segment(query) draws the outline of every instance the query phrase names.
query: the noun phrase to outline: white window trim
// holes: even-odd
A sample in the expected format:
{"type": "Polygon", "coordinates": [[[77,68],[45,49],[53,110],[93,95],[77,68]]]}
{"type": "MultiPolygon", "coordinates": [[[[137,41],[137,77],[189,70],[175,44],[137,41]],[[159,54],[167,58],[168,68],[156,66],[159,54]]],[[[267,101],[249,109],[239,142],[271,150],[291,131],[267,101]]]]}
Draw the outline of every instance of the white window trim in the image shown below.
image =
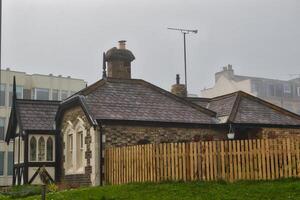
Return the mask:
{"type": "Polygon", "coordinates": [[[44,162],[55,162],[55,137],[52,135],[30,135],[29,138],[29,144],[27,148],[28,148],[28,154],[29,162],[35,162],[33,163],[44,162]],[[44,137],[45,143],[45,155],[43,160],[39,161],[38,159],[39,139],[42,137],[44,137]],[[30,160],[30,155],[31,151],[30,146],[30,142],[32,137],[35,137],[36,141],[36,161],[34,161],[30,160]],[[53,142],[53,148],[52,152],[53,156],[53,160],[51,161],[47,161],[47,141],[49,137],[51,137],[53,142]]]}
{"type": "MultiPolygon", "coordinates": [[[[66,169],[66,175],[79,174],[83,174],[84,172],[84,166],[86,166],[86,160],[84,156],[84,152],[86,151],[86,147],[84,144],[84,139],[86,135],[86,130],[84,126],[84,121],[80,118],[78,116],[77,121],[77,122],[75,126],[70,122],[68,120],[68,125],[64,132],[65,134],[65,140],[67,143],[68,137],[69,135],[73,135],[73,142],[72,140],[73,145],[72,154],[72,158],[71,163],[72,161],[72,166],[64,169],[66,169]],[[82,166],[78,167],[77,163],[77,148],[76,150],[78,140],[80,140],[80,138],[77,138],[77,136],[78,132],[82,132],[83,142],[83,148],[80,148],[80,153],[82,153],[82,166]]],[[[65,152],[66,157],[65,162],[68,162],[67,153],[67,151],[69,151],[66,146],[64,153],[65,152]]],[[[64,163],[64,166],[69,166],[66,164],[71,164],[69,163],[64,163]]]]}

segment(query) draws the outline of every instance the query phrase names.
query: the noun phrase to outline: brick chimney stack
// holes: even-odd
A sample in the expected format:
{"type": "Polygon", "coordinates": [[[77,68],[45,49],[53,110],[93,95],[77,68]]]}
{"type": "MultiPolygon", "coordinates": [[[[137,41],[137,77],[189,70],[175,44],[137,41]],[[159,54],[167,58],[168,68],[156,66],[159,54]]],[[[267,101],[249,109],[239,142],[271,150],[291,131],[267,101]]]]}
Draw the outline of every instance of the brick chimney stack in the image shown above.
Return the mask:
{"type": "Polygon", "coordinates": [[[130,50],[126,49],[126,42],[125,40],[121,40],[120,42],[119,40],[118,48],[114,47],[108,50],[105,55],[105,59],[107,62],[107,68],[108,76],[109,78],[130,79],[131,77],[131,62],[136,58],[130,50]]]}
{"type": "Polygon", "coordinates": [[[179,74],[176,74],[176,84],[172,85],[171,92],[172,93],[180,97],[187,97],[187,93],[186,86],[184,84],[180,84],[180,78],[179,74]]]}

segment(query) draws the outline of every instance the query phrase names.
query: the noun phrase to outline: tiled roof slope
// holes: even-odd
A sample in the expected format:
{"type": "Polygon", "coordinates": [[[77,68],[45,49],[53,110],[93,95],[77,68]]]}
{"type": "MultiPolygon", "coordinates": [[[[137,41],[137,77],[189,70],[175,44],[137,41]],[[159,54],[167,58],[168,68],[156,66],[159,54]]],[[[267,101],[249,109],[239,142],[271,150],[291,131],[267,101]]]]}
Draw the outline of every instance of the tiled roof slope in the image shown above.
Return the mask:
{"type": "Polygon", "coordinates": [[[225,123],[233,122],[231,123],[255,124],[278,125],[293,125],[300,126],[300,116],[268,102],[244,92],[239,91],[237,92],[217,97],[211,99],[195,98],[187,98],[192,102],[200,105],[206,102],[206,108],[214,111],[217,113],[217,117],[227,117],[225,123]]]}
{"type": "Polygon", "coordinates": [[[94,119],[126,120],[141,121],[164,122],[192,123],[203,124],[215,124],[216,120],[215,117],[216,113],[196,105],[186,100],[176,96],[145,81],[136,79],[115,79],[109,78],[100,81],[76,94],[79,95],[83,95],[85,103],[94,119]]]}
{"type": "Polygon", "coordinates": [[[58,109],[59,103],[59,101],[50,101],[30,100],[17,100],[16,103],[16,107],[21,126],[22,126],[23,130],[53,130],[53,125],[55,121],[55,116],[58,109]]]}
{"type": "Polygon", "coordinates": [[[274,107],[274,105],[266,105],[269,103],[265,102],[262,102],[256,101],[252,98],[250,98],[242,97],[239,102],[239,105],[234,117],[233,120],[236,123],[240,123],[263,124],[286,125],[300,125],[300,117],[285,110],[277,107],[278,106],[274,107]]]}
{"type": "Polygon", "coordinates": [[[238,93],[230,93],[232,94],[217,97],[213,98],[198,98],[192,97],[194,98],[189,98],[187,99],[196,104],[204,107],[213,111],[217,113],[217,117],[228,116],[231,114],[234,104],[238,95],[238,93]]]}

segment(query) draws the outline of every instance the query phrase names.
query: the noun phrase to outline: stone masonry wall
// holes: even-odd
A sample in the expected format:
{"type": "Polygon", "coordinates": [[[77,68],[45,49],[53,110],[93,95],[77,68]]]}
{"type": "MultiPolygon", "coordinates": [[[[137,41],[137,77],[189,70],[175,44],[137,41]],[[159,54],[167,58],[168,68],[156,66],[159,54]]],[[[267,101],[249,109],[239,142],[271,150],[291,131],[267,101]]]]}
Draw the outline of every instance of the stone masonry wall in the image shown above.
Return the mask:
{"type": "Polygon", "coordinates": [[[259,135],[258,133],[259,138],[268,139],[282,138],[291,137],[296,137],[300,138],[300,129],[282,128],[263,128],[260,133],[259,135]]]}
{"type": "Polygon", "coordinates": [[[123,146],[140,144],[153,143],[160,143],[183,142],[195,141],[206,140],[222,140],[226,139],[227,135],[226,130],[217,129],[201,128],[180,128],[164,127],[142,126],[118,125],[104,125],[104,133],[106,138],[105,143],[106,147],[118,146],[123,146]]]}

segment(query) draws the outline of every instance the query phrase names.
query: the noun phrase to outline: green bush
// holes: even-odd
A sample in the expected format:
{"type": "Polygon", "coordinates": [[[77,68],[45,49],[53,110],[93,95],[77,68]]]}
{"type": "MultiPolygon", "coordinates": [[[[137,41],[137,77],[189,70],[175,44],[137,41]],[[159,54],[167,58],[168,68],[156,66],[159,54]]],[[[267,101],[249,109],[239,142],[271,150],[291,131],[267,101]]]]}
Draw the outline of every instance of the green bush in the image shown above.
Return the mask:
{"type": "Polygon", "coordinates": [[[58,190],[58,186],[56,184],[52,183],[48,185],[47,184],[47,188],[48,192],[57,192],[58,190]]]}
{"type": "Polygon", "coordinates": [[[41,194],[41,186],[25,185],[23,186],[16,186],[11,188],[8,192],[4,192],[3,195],[8,196],[11,198],[21,198],[34,195],[41,194]]]}

